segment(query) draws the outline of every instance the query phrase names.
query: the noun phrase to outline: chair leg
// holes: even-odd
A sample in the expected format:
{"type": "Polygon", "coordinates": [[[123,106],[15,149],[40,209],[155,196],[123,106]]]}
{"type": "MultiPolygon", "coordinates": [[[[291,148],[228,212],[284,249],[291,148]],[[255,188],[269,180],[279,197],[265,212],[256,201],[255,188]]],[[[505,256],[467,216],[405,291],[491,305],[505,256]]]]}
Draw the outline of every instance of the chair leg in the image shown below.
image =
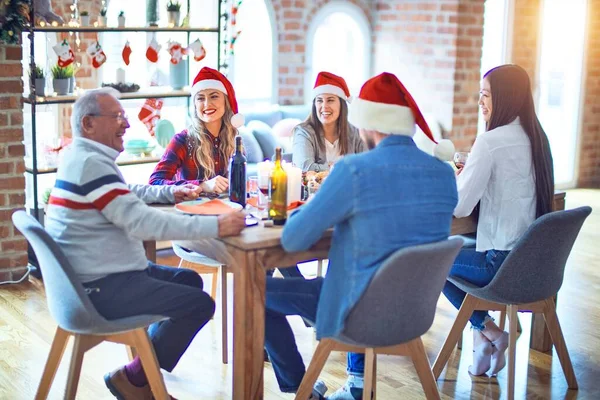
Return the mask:
{"type": "Polygon", "coordinates": [[[309,398],[312,392],[313,387],[323,367],[335,345],[335,341],[331,339],[322,339],[319,343],[310,363],[295,397],[296,400],[305,400],[309,398]]]}
{"type": "Polygon", "coordinates": [[[317,268],[317,277],[322,277],[323,275],[323,260],[319,259],[318,261],[317,268]]]}
{"type": "Polygon", "coordinates": [[[127,345],[126,344],[126,349],[128,357],[128,359],[130,362],[134,360],[137,355],[137,351],[134,347],[127,345]]]}
{"type": "MultiPolygon", "coordinates": [[[[499,323],[498,325],[501,330],[504,330],[505,326],[506,315],[506,311],[500,311],[499,323]]],[[[522,333],[522,327],[519,319],[517,314],[517,331],[518,333],[522,333]]]]}
{"type": "Polygon", "coordinates": [[[86,335],[75,334],[74,337],[74,343],[69,370],[66,393],[65,394],[65,399],[70,400],[74,400],[75,398],[78,386],[84,354],[89,347],[90,337],[86,335]]]}
{"type": "Polygon", "coordinates": [[[132,338],[141,360],[143,368],[150,386],[153,395],[156,400],[168,400],[169,398],[162,375],[159,368],[158,361],[147,332],[144,328],[140,328],[127,333],[127,335],[131,335],[132,338]]]}
{"type": "Polygon", "coordinates": [[[457,349],[462,350],[462,348],[464,332],[459,337],[456,345],[457,349]]]}
{"type": "Polygon", "coordinates": [[[222,364],[228,364],[228,323],[227,292],[227,267],[222,265],[219,269],[221,277],[221,308],[222,330],[222,364]]]}
{"type": "Polygon", "coordinates": [[[420,337],[408,342],[408,346],[414,367],[418,375],[427,400],[439,400],[440,398],[439,392],[435,380],[434,375],[430,367],[429,361],[420,337]]]}
{"type": "Polygon", "coordinates": [[[47,398],[48,394],[64,352],[70,334],[59,327],[57,327],[56,331],[50,350],[46,364],[43,372],[42,377],[35,396],[35,400],[44,400],[47,398]]]}
{"type": "Polygon", "coordinates": [[[545,303],[544,318],[561,364],[569,389],[578,389],[578,385],[566,344],[558,318],[556,314],[554,299],[550,298],[544,301],[545,303]]]}
{"type": "Polygon", "coordinates": [[[218,273],[220,268],[216,268],[213,274],[212,275],[211,293],[211,297],[216,303],[216,298],[218,279],[218,273]]]}
{"type": "Polygon", "coordinates": [[[514,305],[507,305],[507,312],[509,320],[509,335],[508,358],[508,391],[507,396],[508,400],[513,400],[514,398],[515,381],[516,351],[517,327],[518,318],[517,314],[518,306],[514,305]]]}
{"type": "Polygon", "coordinates": [[[371,399],[376,400],[376,395],[375,393],[376,389],[376,375],[377,377],[376,362],[377,356],[373,348],[367,348],[365,351],[365,366],[364,375],[363,398],[366,400],[371,399]]]}
{"type": "Polygon", "coordinates": [[[477,299],[473,296],[467,294],[460,308],[455,321],[435,361],[432,369],[435,379],[439,378],[439,377],[447,362],[456,344],[462,335],[464,329],[474,309],[475,304],[477,303],[477,299]]]}

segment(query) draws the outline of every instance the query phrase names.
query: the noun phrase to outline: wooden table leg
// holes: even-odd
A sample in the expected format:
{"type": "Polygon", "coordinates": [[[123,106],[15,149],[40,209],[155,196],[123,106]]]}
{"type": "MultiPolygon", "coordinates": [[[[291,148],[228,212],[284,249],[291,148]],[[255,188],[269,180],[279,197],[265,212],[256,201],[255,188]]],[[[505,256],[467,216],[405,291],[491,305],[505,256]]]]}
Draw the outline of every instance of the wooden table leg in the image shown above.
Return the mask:
{"type": "Polygon", "coordinates": [[[264,362],[263,357],[265,313],[265,290],[266,273],[257,261],[256,252],[252,251],[245,252],[231,248],[227,248],[235,261],[233,268],[234,274],[234,302],[233,347],[233,386],[232,391],[234,400],[253,399],[259,400],[263,398],[263,374],[264,362]]]}
{"type": "MultiPolygon", "coordinates": [[[[543,314],[534,313],[532,316],[531,328],[530,343],[530,348],[542,352],[547,352],[551,351],[553,344],[552,339],[548,330],[544,319],[543,314]]],[[[555,295],[554,300],[556,305],[557,298],[555,295]]]]}
{"type": "Polygon", "coordinates": [[[143,243],[146,254],[147,259],[152,262],[156,263],[156,241],[144,241],[143,243]]]}

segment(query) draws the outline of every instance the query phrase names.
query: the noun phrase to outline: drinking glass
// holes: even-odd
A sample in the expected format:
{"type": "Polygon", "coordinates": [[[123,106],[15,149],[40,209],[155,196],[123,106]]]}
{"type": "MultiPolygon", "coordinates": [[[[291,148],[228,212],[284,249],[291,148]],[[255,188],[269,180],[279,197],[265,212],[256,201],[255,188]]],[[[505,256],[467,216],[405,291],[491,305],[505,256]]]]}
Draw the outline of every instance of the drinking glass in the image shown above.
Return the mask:
{"type": "Polygon", "coordinates": [[[456,168],[460,169],[464,167],[466,163],[469,156],[469,152],[456,152],[453,159],[456,168]]]}
{"type": "Polygon", "coordinates": [[[259,209],[259,213],[264,220],[265,215],[264,212],[268,205],[269,182],[270,178],[270,170],[266,169],[259,168],[258,173],[257,179],[258,197],[257,208],[259,209]]]}
{"type": "Polygon", "coordinates": [[[258,177],[256,176],[250,176],[252,177],[248,177],[247,186],[247,190],[250,198],[256,197],[258,194],[258,177]]]}

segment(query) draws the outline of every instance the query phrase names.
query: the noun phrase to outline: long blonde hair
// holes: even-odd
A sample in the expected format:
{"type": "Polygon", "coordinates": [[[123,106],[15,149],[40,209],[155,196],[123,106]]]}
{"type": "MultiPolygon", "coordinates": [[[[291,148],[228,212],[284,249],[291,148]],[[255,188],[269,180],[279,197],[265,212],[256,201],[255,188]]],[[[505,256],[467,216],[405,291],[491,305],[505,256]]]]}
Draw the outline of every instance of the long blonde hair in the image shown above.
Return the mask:
{"type": "MultiPolygon", "coordinates": [[[[215,174],[215,165],[213,157],[213,149],[210,134],[203,121],[199,118],[196,107],[194,109],[192,123],[188,130],[188,136],[192,144],[188,149],[195,162],[204,175],[197,178],[203,181],[213,178],[215,174]]],[[[233,113],[226,95],[225,97],[225,111],[223,116],[219,133],[220,142],[219,151],[225,163],[225,172],[226,172],[229,159],[233,155],[235,148],[235,137],[238,133],[237,129],[230,123],[233,113]]]]}

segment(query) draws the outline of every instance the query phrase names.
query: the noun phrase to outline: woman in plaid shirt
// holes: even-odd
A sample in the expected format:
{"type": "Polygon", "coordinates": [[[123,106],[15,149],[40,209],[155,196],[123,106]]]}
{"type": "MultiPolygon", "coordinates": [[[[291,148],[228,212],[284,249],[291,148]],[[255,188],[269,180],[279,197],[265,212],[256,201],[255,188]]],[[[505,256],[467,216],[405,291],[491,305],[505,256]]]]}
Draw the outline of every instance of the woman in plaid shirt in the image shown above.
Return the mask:
{"type": "Polygon", "coordinates": [[[237,128],[244,124],[243,116],[239,114],[234,90],[228,79],[218,71],[204,66],[194,80],[191,92],[195,106],[191,126],[174,136],[168,146],[162,158],[155,168],[149,180],[151,185],[175,185],[192,184],[199,185],[204,193],[222,193],[228,190],[227,164],[235,149],[235,137],[238,133],[237,128]]]}

